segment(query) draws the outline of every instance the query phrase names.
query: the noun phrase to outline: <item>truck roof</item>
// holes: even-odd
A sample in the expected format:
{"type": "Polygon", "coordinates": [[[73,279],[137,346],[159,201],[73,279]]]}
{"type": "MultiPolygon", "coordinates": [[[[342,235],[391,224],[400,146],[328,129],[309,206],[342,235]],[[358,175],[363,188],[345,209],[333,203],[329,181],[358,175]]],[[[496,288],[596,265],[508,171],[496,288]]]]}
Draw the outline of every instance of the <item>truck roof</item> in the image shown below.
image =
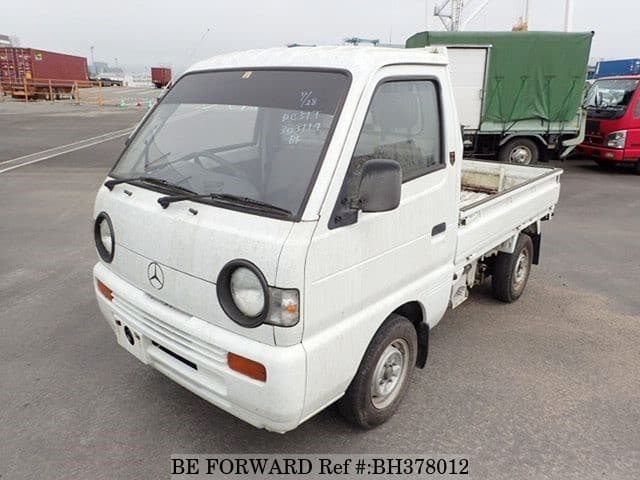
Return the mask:
{"type": "Polygon", "coordinates": [[[449,62],[443,54],[433,53],[427,49],[411,49],[376,47],[360,46],[323,46],[321,47],[304,47],[260,49],[219,55],[197,63],[186,71],[189,72],[227,68],[283,67],[320,68],[342,69],[350,71],[354,76],[361,75],[368,75],[387,65],[408,64],[422,64],[445,65],[449,62]]]}

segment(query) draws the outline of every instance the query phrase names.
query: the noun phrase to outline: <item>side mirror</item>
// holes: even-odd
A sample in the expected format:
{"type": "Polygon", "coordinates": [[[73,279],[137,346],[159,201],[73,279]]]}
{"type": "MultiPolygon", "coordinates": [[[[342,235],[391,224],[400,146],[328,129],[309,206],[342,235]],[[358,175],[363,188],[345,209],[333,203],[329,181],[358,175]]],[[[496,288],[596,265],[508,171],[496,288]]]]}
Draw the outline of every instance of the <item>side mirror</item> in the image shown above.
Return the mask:
{"type": "Polygon", "coordinates": [[[398,162],[393,160],[379,159],[373,159],[368,161],[363,165],[362,172],[358,194],[358,199],[356,207],[365,212],[384,212],[393,210],[397,208],[400,202],[402,181],[402,169],[398,162]]]}

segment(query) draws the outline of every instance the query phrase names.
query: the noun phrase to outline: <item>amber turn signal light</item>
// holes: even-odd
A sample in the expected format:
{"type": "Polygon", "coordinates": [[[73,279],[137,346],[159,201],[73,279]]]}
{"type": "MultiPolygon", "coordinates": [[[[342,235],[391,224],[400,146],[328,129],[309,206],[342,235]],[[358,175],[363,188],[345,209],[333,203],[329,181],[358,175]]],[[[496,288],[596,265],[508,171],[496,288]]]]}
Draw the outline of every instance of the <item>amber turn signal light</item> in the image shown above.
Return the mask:
{"type": "Polygon", "coordinates": [[[260,363],[254,361],[233,353],[229,352],[227,356],[228,366],[233,370],[259,381],[266,382],[267,376],[266,367],[260,363]]]}
{"type": "Polygon", "coordinates": [[[99,280],[97,280],[97,285],[100,292],[107,300],[111,301],[114,297],[113,291],[103,283],[99,280]]]}

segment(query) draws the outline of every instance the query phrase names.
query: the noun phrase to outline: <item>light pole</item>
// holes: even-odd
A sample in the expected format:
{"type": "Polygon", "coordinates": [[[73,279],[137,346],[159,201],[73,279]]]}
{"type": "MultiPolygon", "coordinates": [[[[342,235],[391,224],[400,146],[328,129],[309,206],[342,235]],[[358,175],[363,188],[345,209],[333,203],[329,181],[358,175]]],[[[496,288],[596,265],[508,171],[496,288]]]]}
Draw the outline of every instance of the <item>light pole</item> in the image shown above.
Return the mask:
{"type": "Polygon", "coordinates": [[[433,10],[432,0],[425,0],[425,27],[427,31],[430,31],[432,27],[432,19],[434,11],[433,10]]]}
{"type": "Polygon", "coordinates": [[[566,0],[565,9],[565,32],[571,32],[573,29],[573,0],[566,0]]]}

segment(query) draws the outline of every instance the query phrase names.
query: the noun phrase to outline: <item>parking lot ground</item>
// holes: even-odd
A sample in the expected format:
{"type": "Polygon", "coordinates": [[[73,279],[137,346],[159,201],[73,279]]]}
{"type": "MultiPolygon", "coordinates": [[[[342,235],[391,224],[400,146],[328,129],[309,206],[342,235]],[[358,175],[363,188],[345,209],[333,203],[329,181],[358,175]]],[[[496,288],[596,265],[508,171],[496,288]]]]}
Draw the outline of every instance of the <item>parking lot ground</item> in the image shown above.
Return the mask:
{"type": "MultiPolygon", "coordinates": [[[[513,305],[501,304],[490,298],[488,284],[477,289],[466,303],[448,314],[432,332],[428,367],[415,373],[408,395],[393,419],[375,430],[364,432],[347,425],[332,406],[285,436],[257,430],[214,407],[133,358],[116,344],[112,332],[100,315],[93,297],[91,269],[97,258],[90,229],[94,195],[122,147],[121,138],[0,174],[0,438],[0,475],[3,479],[84,479],[167,478],[172,453],[335,453],[468,454],[472,478],[600,478],[633,479],[640,469],[640,259],[637,240],[640,236],[640,178],[627,171],[602,171],[584,160],[565,161],[561,201],[554,221],[545,224],[542,265],[534,269],[524,296],[513,305]]],[[[35,146],[27,141],[23,144],[0,129],[2,141],[12,144],[12,155],[28,154],[35,146]]],[[[124,129],[134,118],[105,115],[104,131],[124,129]]]]}
{"type": "Polygon", "coordinates": [[[133,127],[147,109],[147,106],[122,108],[112,106],[99,107],[91,105],[77,105],[67,102],[52,103],[43,101],[27,103],[15,101],[6,101],[0,104],[0,162],[35,153],[129,127],[133,127]]]}
{"type": "Polygon", "coordinates": [[[146,105],[149,101],[154,102],[158,96],[163,90],[155,88],[154,86],[146,87],[120,87],[115,86],[99,88],[97,87],[80,89],[80,103],[98,104],[100,101],[104,105],[119,105],[122,103],[131,106],[141,103],[146,105]]]}

